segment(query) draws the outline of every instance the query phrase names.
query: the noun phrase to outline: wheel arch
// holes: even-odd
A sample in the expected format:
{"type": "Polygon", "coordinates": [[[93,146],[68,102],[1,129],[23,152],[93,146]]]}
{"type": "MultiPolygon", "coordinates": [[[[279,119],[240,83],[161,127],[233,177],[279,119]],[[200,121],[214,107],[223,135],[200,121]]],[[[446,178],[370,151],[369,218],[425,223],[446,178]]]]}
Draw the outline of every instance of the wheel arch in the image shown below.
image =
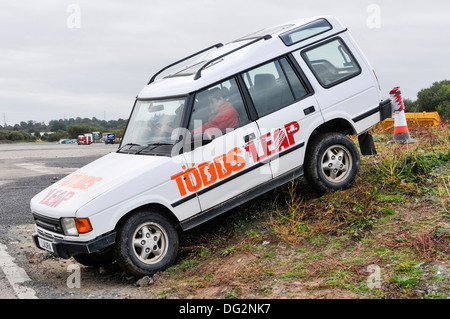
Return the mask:
{"type": "Polygon", "coordinates": [[[332,132],[341,133],[345,135],[353,135],[357,133],[353,125],[347,120],[342,118],[337,118],[339,119],[334,119],[324,123],[317,127],[313,131],[309,137],[307,145],[307,152],[310,145],[311,145],[311,141],[315,139],[319,135],[325,133],[330,133],[332,132]]]}
{"type": "Polygon", "coordinates": [[[130,211],[122,216],[118,221],[116,224],[115,229],[119,229],[122,224],[133,214],[141,211],[150,210],[156,210],[162,213],[172,224],[177,230],[180,224],[180,223],[178,219],[175,215],[170,209],[163,205],[158,203],[149,203],[135,208],[130,211]]]}

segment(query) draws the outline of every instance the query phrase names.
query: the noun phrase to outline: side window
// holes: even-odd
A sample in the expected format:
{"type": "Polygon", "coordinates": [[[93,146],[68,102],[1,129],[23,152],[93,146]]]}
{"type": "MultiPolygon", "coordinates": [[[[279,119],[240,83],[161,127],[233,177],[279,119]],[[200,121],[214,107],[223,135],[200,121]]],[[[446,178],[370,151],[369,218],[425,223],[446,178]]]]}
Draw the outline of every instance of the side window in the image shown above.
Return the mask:
{"type": "Polygon", "coordinates": [[[194,105],[188,129],[195,133],[203,132],[208,129],[218,129],[224,133],[228,128],[234,128],[249,121],[242,98],[235,79],[233,78],[201,91],[196,94],[194,105]]]}
{"type": "Polygon", "coordinates": [[[281,59],[271,62],[244,73],[243,78],[259,116],[264,116],[288,105],[308,94],[306,89],[285,57],[281,59]]]}
{"type": "Polygon", "coordinates": [[[328,88],[360,74],[361,70],[357,62],[343,42],[339,39],[333,40],[302,52],[302,56],[322,86],[328,88]]]}

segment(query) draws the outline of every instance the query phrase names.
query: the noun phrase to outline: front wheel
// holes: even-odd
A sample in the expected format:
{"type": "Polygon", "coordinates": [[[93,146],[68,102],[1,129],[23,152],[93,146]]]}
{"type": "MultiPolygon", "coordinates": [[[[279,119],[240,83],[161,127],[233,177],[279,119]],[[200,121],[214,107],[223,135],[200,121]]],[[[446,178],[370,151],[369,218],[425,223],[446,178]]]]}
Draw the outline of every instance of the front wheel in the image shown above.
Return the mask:
{"type": "Polygon", "coordinates": [[[350,187],[354,182],[359,170],[360,159],[358,150],[355,144],[351,139],[344,135],[339,133],[327,133],[317,137],[312,141],[305,158],[305,163],[304,167],[305,173],[305,177],[311,186],[320,192],[334,191],[350,187]]]}
{"type": "Polygon", "coordinates": [[[129,274],[135,276],[149,276],[168,267],[174,262],[177,255],[179,245],[178,234],[176,230],[169,220],[157,211],[149,210],[140,211],[130,216],[121,226],[118,230],[116,244],[113,251],[117,262],[122,269],[129,274]]]}

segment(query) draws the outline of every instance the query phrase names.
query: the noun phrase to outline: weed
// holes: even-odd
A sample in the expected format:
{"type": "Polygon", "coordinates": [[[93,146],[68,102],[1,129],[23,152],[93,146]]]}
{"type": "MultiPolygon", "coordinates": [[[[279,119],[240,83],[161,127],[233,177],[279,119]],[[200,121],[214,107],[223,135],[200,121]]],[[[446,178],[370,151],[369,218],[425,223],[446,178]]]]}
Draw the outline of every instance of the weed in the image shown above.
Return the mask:
{"type": "Polygon", "coordinates": [[[385,245],[376,245],[369,251],[367,251],[367,254],[370,256],[380,257],[384,257],[392,254],[392,249],[389,247],[385,245]]]}
{"type": "Polygon", "coordinates": [[[294,180],[289,186],[288,191],[289,196],[286,202],[287,206],[285,211],[279,209],[273,214],[271,216],[269,223],[275,233],[283,239],[287,244],[294,245],[299,243],[301,239],[307,236],[308,232],[308,227],[304,220],[306,214],[304,209],[302,206],[302,201],[301,197],[296,195],[295,188],[296,184],[294,180]]]}
{"type": "Polygon", "coordinates": [[[323,253],[321,252],[317,252],[319,253],[314,253],[307,256],[306,258],[309,259],[319,259],[323,257],[323,253]]]}
{"type": "Polygon", "coordinates": [[[317,235],[311,238],[311,243],[315,244],[319,244],[324,242],[323,236],[319,235],[317,235]]]}
{"type": "Polygon", "coordinates": [[[388,146],[379,156],[379,160],[372,163],[369,173],[370,178],[376,181],[380,185],[398,187],[408,187],[413,190],[412,184],[427,181],[431,173],[439,166],[450,161],[450,143],[446,142],[437,149],[432,141],[419,144],[414,148],[409,145],[400,145],[396,144],[388,146]]]}
{"type": "Polygon", "coordinates": [[[346,282],[348,281],[351,276],[351,272],[347,270],[346,270],[338,269],[340,270],[335,270],[331,271],[330,275],[328,279],[328,284],[331,285],[342,285],[346,282]]]}
{"type": "Polygon", "coordinates": [[[433,275],[433,277],[432,277],[434,281],[439,282],[444,282],[447,278],[447,276],[445,275],[433,275]]]}
{"type": "Polygon", "coordinates": [[[237,292],[233,291],[231,291],[231,292],[226,295],[225,294],[225,299],[239,299],[239,296],[237,292]]]}
{"type": "Polygon", "coordinates": [[[391,278],[391,282],[396,283],[399,287],[404,288],[410,288],[418,284],[419,283],[419,279],[415,276],[410,274],[402,274],[394,273],[391,278]]]}
{"type": "Polygon", "coordinates": [[[262,274],[264,275],[262,276],[269,277],[273,276],[275,275],[274,271],[269,268],[264,268],[262,274]]]}
{"type": "Polygon", "coordinates": [[[361,256],[357,256],[357,257],[350,259],[345,259],[341,260],[341,263],[344,264],[354,265],[363,264],[366,262],[366,258],[361,256]]]}
{"type": "Polygon", "coordinates": [[[270,295],[272,292],[273,288],[269,286],[259,285],[258,284],[256,288],[258,292],[258,293],[264,296],[270,295]]]}
{"type": "Polygon", "coordinates": [[[210,251],[207,247],[201,246],[197,247],[195,247],[191,254],[192,257],[195,258],[204,258],[208,256],[210,252],[210,251]]]}
{"type": "Polygon", "coordinates": [[[199,262],[198,260],[192,259],[186,259],[181,262],[181,268],[184,269],[189,269],[195,267],[199,262]]]}
{"type": "Polygon", "coordinates": [[[286,273],[281,275],[280,278],[284,279],[297,278],[301,278],[305,276],[304,272],[296,271],[290,271],[286,273]]]}
{"type": "Polygon", "coordinates": [[[431,231],[424,230],[415,236],[410,236],[409,242],[417,251],[420,257],[428,261],[439,259],[439,256],[443,256],[443,258],[448,258],[449,249],[448,246],[448,230],[442,234],[437,234],[431,231]]]}
{"type": "Polygon", "coordinates": [[[441,177],[442,181],[442,185],[440,185],[438,189],[439,191],[439,195],[442,206],[445,213],[450,214],[450,177],[446,177],[448,178],[446,179],[443,177],[441,177]]]}
{"type": "Polygon", "coordinates": [[[233,247],[228,247],[220,250],[219,254],[224,257],[226,256],[230,256],[234,254],[237,250],[237,247],[235,246],[231,246],[233,247]]]}
{"type": "Polygon", "coordinates": [[[438,292],[438,293],[427,294],[425,295],[425,299],[448,299],[449,297],[450,296],[446,293],[442,292],[438,292]]]}
{"type": "Polygon", "coordinates": [[[424,272],[419,268],[414,266],[418,262],[411,259],[411,261],[403,263],[399,263],[396,268],[394,273],[391,277],[391,282],[395,283],[401,288],[409,288],[413,287],[418,284],[420,280],[420,275],[424,272]]]}

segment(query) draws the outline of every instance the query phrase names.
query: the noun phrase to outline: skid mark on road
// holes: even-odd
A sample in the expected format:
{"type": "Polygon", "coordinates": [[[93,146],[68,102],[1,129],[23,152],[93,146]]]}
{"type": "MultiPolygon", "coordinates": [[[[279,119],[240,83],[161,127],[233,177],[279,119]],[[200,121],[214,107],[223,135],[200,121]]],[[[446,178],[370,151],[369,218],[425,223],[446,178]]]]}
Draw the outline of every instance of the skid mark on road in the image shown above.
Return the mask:
{"type": "Polygon", "coordinates": [[[7,251],[7,246],[0,243],[0,267],[8,280],[16,295],[20,299],[37,299],[37,297],[34,290],[23,285],[22,284],[27,281],[31,281],[24,269],[15,264],[14,258],[9,255],[7,251]]]}

